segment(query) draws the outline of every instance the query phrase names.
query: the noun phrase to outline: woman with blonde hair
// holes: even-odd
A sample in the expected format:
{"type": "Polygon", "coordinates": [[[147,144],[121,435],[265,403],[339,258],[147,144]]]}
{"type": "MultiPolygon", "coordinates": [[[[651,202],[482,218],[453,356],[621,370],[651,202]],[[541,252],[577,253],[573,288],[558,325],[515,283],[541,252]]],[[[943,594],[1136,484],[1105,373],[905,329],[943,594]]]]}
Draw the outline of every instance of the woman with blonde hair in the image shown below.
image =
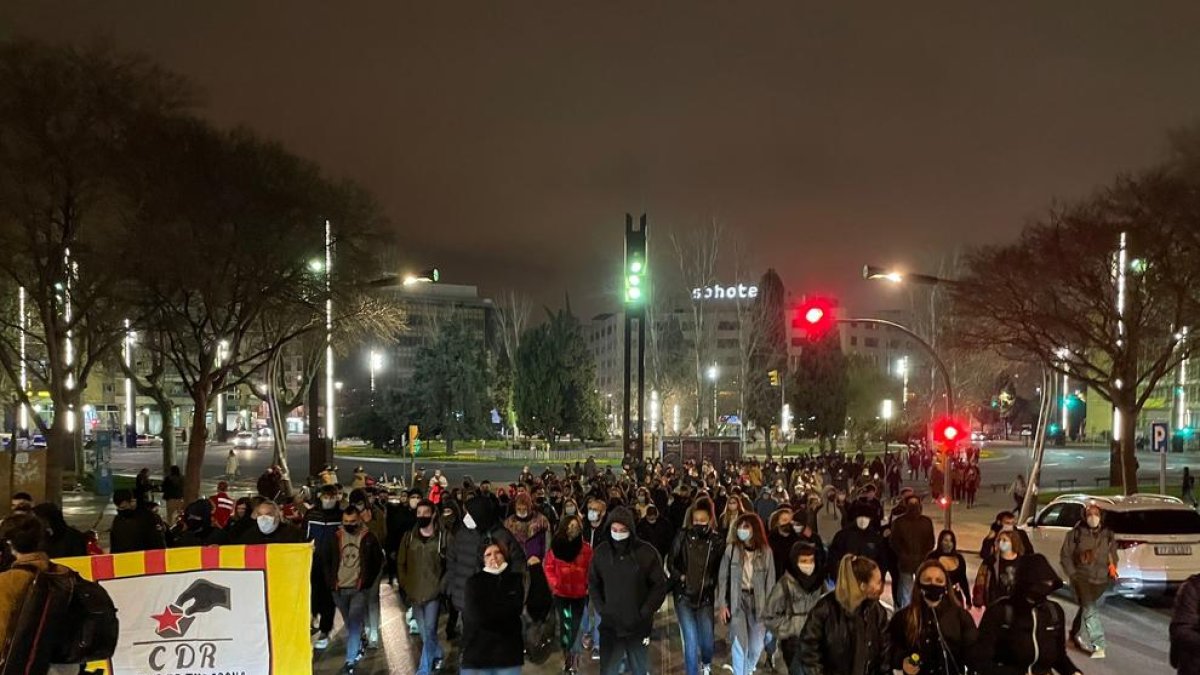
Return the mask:
{"type": "Polygon", "coordinates": [[[949,575],[943,566],[936,560],[928,560],[920,565],[915,576],[917,584],[909,605],[896,613],[888,627],[891,648],[890,655],[890,668],[903,671],[907,675],[929,674],[960,675],[966,670],[968,654],[978,638],[978,631],[970,614],[960,606],[956,596],[952,592],[949,575]]]}
{"type": "Polygon", "coordinates": [[[727,543],[719,575],[715,610],[722,624],[728,624],[731,647],[731,658],[734,675],[748,675],[754,670],[763,651],[766,634],[765,616],[767,598],[776,581],[776,574],[773,557],[762,520],[753,512],[740,515],[733,523],[734,538],[727,543]]]}
{"type": "Polygon", "coordinates": [[[891,673],[887,610],[878,602],[884,588],[881,570],[874,561],[864,556],[845,555],[841,560],[834,592],[827,594],[819,600],[810,613],[803,630],[797,659],[802,670],[789,668],[789,672],[802,672],[806,675],[839,675],[845,673],[886,675],[891,673]]]}

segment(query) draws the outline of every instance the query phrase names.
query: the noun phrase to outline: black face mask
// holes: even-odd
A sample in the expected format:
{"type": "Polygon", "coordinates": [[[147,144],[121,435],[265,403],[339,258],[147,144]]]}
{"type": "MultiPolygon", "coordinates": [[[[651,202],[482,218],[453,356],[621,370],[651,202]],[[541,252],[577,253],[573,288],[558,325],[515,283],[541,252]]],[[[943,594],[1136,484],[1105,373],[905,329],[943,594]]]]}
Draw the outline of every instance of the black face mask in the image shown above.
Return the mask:
{"type": "Polygon", "coordinates": [[[947,592],[946,586],[942,585],[921,583],[919,586],[922,594],[929,602],[940,602],[947,592]]]}
{"type": "Polygon", "coordinates": [[[429,526],[432,522],[432,516],[426,516],[424,517],[417,517],[416,521],[419,528],[425,528],[429,526]]]}
{"type": "Polygon", "coordinates": [[[360,525],[356,523],[354,524],[344,524],[343,528],[347,533],[352,535],[356,533],[359,529],[360,525]]]}
{"type": "Polygon", "coordinates": [[[709,524],[705,524],[701,525],[697,524],[698,525],[693,525],[693,531],[698,534],[704,534],[708,532],[710,528],[709,524]]]}

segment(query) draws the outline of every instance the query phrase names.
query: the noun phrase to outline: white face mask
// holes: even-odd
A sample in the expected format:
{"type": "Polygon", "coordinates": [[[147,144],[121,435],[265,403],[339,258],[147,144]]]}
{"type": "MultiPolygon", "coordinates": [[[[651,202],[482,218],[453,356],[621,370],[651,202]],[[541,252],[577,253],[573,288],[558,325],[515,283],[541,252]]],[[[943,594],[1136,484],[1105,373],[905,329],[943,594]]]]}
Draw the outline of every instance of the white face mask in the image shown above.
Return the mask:
{"type": "Polygon", "coordinates": [[[624,541],[629,538],[631,532],[627,531],[619,532],[615,531],[611,531],[611,536],[614,541],[619,542],[624,541]]]}
{"type": "Polygon", "coordinates": [[[568,506],[564,508],[565,515],[571,516],[576,515],[577,509],[573,506],[568,506]]]}
{"type": "Polygon", "coordinates": [[[598,510],[592,509],[588,509],[588,520],[594,524],[598,523],[600,519],[600,514],[598,510]]]}
{"type": "Polygon", "coordinates": [[[468,512],[463,518],[463,525],[468,529],[472,530],[476,529],[477,525],[472,516],[468,512]]]}
{"type": "Polygon", "coordinates": [[[337,500],[332,498],[323,498],[320,500],[323,509],[328,510],[334,508],[337,504],[337,500]]]}
{"type": "Polygon", "coordinates": [[[857,517],[855,521],[857,526],[860,530],[864,530],[868,528],[870,524],[870,517],[861,516],[857,517]]]}
{"type": "Polygon", "coordinates": [[[815,572],[816,567],[815,563],[802,563],[797,566],[800,572],[806,575],[811,575],[815,572]]]}
{"type": "Polygon", "coordinates": [[[1003,540],[997,543],[998,550],[1002,553],[1009,553],[1012,551],[1013,547],[1011,542],[1007,540],[1003,540]]]}
{"type": "Polygon", "coordinates": [[[268,535],[274,532],[278,528],[278,523],[272,515],[259,515],[256,520],[258,528],[262,534],[268,535]]]}
{"type": "Polygon", "coordinates": [[[752,535],[752,530],[748,529],[743,529],[739,528],[737,531],[737,536],[739,540],[743,542],[747,542],[751,539],[752,535]]]}
{"type": "Polygon", "coordinates": [[[1010,532],[1014,531],[1014,526],[1009,524],[1006,524],[1001,526],[1001,531],[1006,532],[1010,532]]]}
{"type": "Polygon", "coordinates": [[[1095,515],[1091,515],[1086,518],[1087,524],[1090,528],[1094,529],[1099,528],[1101,520],[1099,516],[1095,515]]]}
{"type": "Polygon", "coordinates": [[[508,567],[508,563],[504,561],[500,566],[495,568],[486,566],[483,569],[483,571],[494,575],[499,575],[508,567]]]}

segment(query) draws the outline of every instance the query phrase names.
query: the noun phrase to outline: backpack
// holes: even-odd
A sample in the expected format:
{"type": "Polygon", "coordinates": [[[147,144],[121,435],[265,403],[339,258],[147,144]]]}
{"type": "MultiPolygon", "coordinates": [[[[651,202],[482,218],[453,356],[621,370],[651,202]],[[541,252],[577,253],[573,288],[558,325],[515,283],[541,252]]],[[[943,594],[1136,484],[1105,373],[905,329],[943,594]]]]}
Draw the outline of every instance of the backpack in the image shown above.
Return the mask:
{"type": "Polygon", "coordinates": [[[119,628],[116,609],[110,596],[98,583],[83,579],[77,572],[55,564],[44,572],[30,565],[16,564],[11,569],[28,571],[35,577],[15,618],[9,640],[0,659],[0,674],[41,672],[51,664],[79,664],[111,658],[117,643],[119,628]]]}

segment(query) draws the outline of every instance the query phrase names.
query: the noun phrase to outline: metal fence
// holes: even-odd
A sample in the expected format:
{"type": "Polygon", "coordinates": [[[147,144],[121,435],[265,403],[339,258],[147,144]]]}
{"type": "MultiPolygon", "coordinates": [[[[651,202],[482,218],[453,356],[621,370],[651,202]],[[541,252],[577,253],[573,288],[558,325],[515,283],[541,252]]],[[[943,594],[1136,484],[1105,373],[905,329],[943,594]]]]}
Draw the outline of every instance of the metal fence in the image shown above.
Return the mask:
{"type": "Polygon", "coordinates": [[[534,461],[548,463],[564,463],[568,462],[585,461],[590,457],[600,460],[622,459],[621,450],[608,447],[555,449],[551,451],[548,447],[540,445],[532,448],[513,449],[509,448],[501,449],[481,449],[477,451],[477,457],[498,460],[534,461]]]}

